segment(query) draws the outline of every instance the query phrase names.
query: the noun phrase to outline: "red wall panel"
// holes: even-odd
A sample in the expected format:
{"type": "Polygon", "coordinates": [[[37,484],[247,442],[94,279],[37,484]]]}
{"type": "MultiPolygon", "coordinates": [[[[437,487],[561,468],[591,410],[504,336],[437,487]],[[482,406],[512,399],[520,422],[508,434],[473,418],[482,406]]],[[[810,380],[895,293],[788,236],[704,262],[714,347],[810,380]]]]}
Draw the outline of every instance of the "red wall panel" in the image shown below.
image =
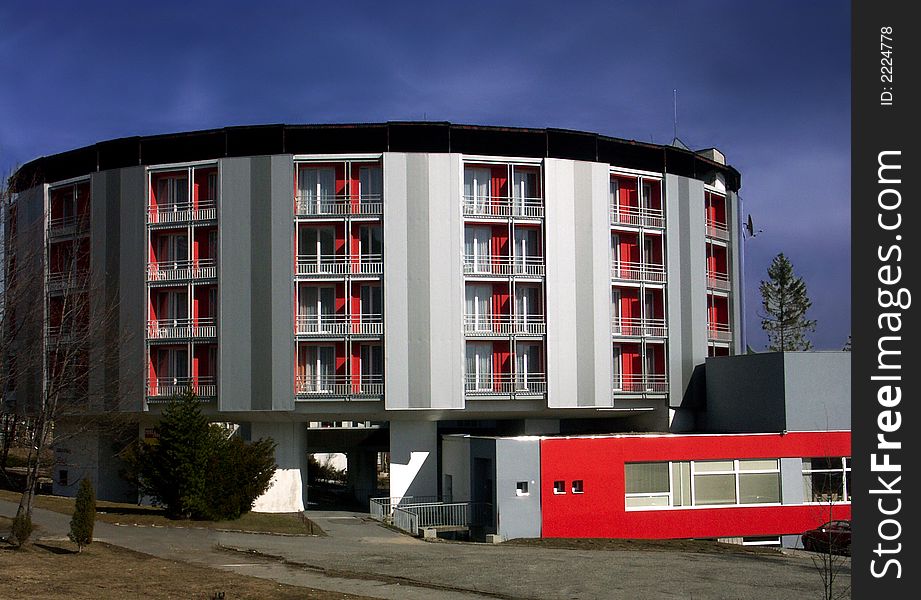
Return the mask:
{"type": "Polygon", "coordinates": [[[632,462],[760,458],[850,456],[850,432],[805,432],[787,434],[737,435],[637,436],[545,439],[541,441],[541,476],[542,536],[547,537],[671,538],[703,538],[792,534],[804,531],[832,518],[850,518],[851,504],[835,505],[831,513],[828,505],[746,506],[731,506],[716,508],[672,508],[665,510],[625,511],[624,463],[632,462]],[[554,494],[552,483],[557,480],[565,480],[568,494],[554,494]],[[584,494],[574,494],[569,491],[574,480],[584,481],[584,494]]]}

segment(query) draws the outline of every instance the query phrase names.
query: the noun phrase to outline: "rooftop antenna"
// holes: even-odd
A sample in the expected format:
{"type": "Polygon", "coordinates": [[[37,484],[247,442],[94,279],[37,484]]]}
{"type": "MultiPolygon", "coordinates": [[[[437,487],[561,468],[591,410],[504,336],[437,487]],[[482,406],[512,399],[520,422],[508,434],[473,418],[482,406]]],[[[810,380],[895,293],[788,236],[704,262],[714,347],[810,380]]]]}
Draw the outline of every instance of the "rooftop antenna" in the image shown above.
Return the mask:
{"type": "Polygon", "coordinates": [[[673,93],[674,118],[674,134],[673,138],[678,140],[678,120],[677,97],[677,88],[673,88],[673,93]]]}

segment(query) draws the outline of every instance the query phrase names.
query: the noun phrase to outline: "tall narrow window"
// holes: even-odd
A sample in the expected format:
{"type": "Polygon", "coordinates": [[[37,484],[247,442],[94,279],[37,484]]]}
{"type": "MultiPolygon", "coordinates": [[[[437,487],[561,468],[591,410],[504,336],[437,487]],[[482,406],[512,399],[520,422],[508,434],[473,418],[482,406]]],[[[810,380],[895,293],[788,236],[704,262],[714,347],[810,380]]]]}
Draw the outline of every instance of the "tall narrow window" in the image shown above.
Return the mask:
{"type": "Polygon", "coordinates": [[[487,274],[491,272],[491,258],[490,251],[491,231],[489,227],[465,227],[465,262],[467,265],[467,270],[476,273],[487,274]]]}
{"type": "Polygon", "coordinates": [[[360,291],[361,315],[360,317],[362,322],[380,322],[382,315],[382,290],[380,286],[372,285],[363,285],[360,291]]]}
{"type": "Polygon", "coordinates": [[[535,213],[538,210],[539,200],[538,173],[532,170],[520,170],[516,168],[513,172],[513,189],[512,187],[514,213],[516,216],[529,217],[540,216],[535,213]]]}
{"type": "Polygon", "coordinates": [[[171,177],[167,176],[158,178],[157,191],[157,202],[159,207],[166,210],[178,210],[184,208],[178,205],[188,204],[189,199],[188,176],[171,177]]]}
{"type": "Polygon", "coordinates": [[[334,357],[336,352],[333,346],[308,346],[305,350],[304,374],[302,383],[304,392],[333,392],[334,357]]]}
{"type": "Polygon", "coordinates": [[[492,344],[484,342],[468,342],[466,348],[466,369],[467,383],[466,387],[468,391],[492,391],[492,386],[493,363],[492,361],[492,344]]]}
{"type": "Polygon", "coordinates": [[[374,201],[380,201],[382,194],[382,183],[381,168],[378,166],[363,166],[359,168],[359,195],[361,200],[374,201]]]}
{"type": "Polygon", "coordinates": [[[218,177],[216,172],[208,173],[207,182],[207,186],[206,201],[209,203],[215,203],[217,198],[217,187],[218,177]]]}
{"type": "Polygon", "coordinates": [[[298,196],[300,204],[299,210],[303,213],[310,214],[327,214],[331,212],[332,205],[335,201],[335,192],[336,182],[335,169],[331,167],[310,167],[304,166],[298,170],[298,196]]]}
{"type": "Polygon", "coordinates": [[[468,211],[472,210],[473,214],[488,214],[489,208],[490,190],[491,176],[490,169],[479,167],[466,167],[464,174],[464,190],[465,204],[468,208],[468,211]]]}
{"type": "Polygon", "coordinates": [[[362,385],[380,383],[383,375],[383,353],[382,346],[378,344],[363,344],[360,350],[361,376],[361,381],[362,385]]]}
{"type": "Polygon", "coordinates": [[[622,334],[621,302],[621,291],[617,289],[612,289],[611,296],[611,309],[612,323],[615,333],[622,334]]]}
{"type": "Polygon", "coordinates": [[[614,345],[613,348],[612,373],[612,382],[614,391],[623,391],[622,360],[622,348],[618,345],[614,345]]]}
{"type": "Polygon", "coordinates": [[[620,182],[616,179],[611,179],[610,184],[609,202],[611,208],[619,213],[620,203],[620,182]]]}
{"type": "Polygon", "coordinates": [[[514,259],[517,274],[530,275],[540,261],[539,232],[536,228],[516,228],[514,234],[514,259]]]}
{"type": "Polygon", "coordinates": [[[540,287],[532,285],[517,285],[515,291],[515,319],[517,327],[521,333],[541,333],[538,331],[531,331],[532,325],[542,322],[542,316],[540,296],[540,287]]]}
{"type": "Polygon", "coordinates": [[[360,253],[362,258],[367,261],[380,261],[383,253],[382,228],[379,226],[365,226],[360,229],[360,253]]]}
{"type": "Polygon", "coordinates": [[[536,385],[542,383],[542,376],[541,346],[539,343],[527,342],[517,343],[515,361],[516,374],[516,391],[533,391],[537,392],[542,390],[534,389],[536,385]]]}
{"type": "Polygon", "coordinates": [[[644,181],[642,185],[642,192],[640,200],[640,209],[649,209],[652,205],[652,188],[652,184],[648,182],[644,181]]]}
{"type": "Polygon", "coordinates": [[[335,292],[333,286],[302,286],[300,297],[300,307],[301,327],[303,333],[330,333],[335,309],[335,292]]]}
{"type": "Polygon", "coordinates": [[[466,297],[465,310],[467,329],[476,332],[487,332],[492,330],[492,312],[491,308],[492,296],[492,288],[488,285],[478,284],[468,284],[465,289],[466,297]]]}
{"type": "Polygon", "coordinates": [[[185,266],[177,263],[183,263],[189,260],[188,249],[188,237],[184,234],[177,234],[175,235],[164,235],[159,238],[158,259],[158,263],[163,263],[160,268],[180,268],[185,266]]]}
{"type": "Polygon", "coordinates": [[[334,254],[335,236],[334,227],[305,227],[301,229],[299,240],[299,258],[303,261],[318,264],[332,259],[334,254]]]}

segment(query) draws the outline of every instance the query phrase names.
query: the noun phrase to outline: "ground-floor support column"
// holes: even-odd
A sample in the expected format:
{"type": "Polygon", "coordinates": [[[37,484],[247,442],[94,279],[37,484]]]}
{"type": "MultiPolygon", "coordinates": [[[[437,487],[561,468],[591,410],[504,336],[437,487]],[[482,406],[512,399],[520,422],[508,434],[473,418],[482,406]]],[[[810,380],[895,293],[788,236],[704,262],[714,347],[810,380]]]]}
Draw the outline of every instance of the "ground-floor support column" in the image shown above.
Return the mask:
{"type": "Polygon", "coordinates": [[[437,496],[438,488],[437,421],[390,421],[390,497],[401,498],[405,496],[437,496]]]}
{"type": "Polygon", "coordinates": [[[347,452],[347,468],[348,486],[353,492],[356,500],[361,506],[366,506],[370,497],[377,496],[377,452],[357,449],[347,452]]]}
{"type": "Polygon", "coordinates": [[[250,430],[250,437],[253,441],[263,438],[272,438],[276,444],[276,471],[268,490],[254,502],[253,511],[272,513],[299,512],[304,511],[306,502],[307,458],[307,428],[304,422],[252,422],[250,430]]]}

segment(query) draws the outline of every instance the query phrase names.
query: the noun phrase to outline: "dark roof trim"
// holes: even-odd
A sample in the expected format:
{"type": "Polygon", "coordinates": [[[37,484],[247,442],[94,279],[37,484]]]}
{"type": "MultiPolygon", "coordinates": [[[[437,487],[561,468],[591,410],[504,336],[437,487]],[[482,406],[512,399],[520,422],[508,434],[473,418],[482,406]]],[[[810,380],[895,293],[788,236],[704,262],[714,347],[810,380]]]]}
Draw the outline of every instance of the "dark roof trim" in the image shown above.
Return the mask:
{"type": "Polygon", "coordinates": [[[671,146],[627,140],[586,132],[551,128],[541,129],[452,124],[447,122],[410,122],[392,121],[385,123],[357,124],[324,124],[239,126],[199,131],[115,139],[62,153],[36,159],[22,166],[12,177],[10,183],[13,191],[21,191],[40,184],[63,180],[99,171],[132,166],[187,162],[237,156],[284,154],[318,154],[396,152],[454,152],[472,154],[595,161],[633,169],[670,173],[706,181],[715,172],[723,173],[728,188],[736,192],[740,186],[740,173],[732,167],[714,162],[694,152],[671,146]]]}

